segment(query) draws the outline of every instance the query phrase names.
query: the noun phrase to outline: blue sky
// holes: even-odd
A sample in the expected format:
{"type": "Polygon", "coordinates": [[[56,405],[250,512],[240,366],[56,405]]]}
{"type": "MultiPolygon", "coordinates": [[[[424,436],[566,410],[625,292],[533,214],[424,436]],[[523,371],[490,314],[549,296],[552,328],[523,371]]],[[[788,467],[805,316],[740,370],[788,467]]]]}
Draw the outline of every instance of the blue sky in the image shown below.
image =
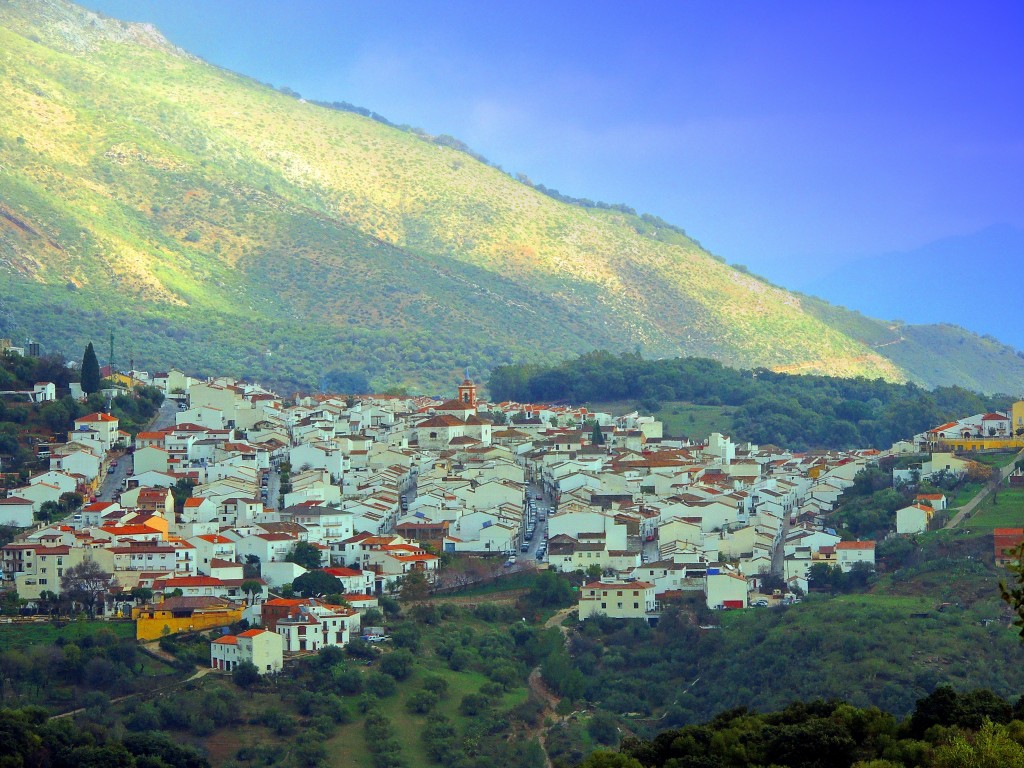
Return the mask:
{"type": "Polygon", "coordinates": [[[575,196],[625,203],[678,224],[714,252],[789,286],[802,287],[808,274],[861,256],[911,249],[944,237],[970,233],[999,222],[1024,228],[1024,2],[650,2],[331,2],[327,0],[85,0],[84,5],[116,17],[155,23],[172,41],[212,62],[320,100],[346,100],[434,133],[451,133],[504,168],[575,196]]]}

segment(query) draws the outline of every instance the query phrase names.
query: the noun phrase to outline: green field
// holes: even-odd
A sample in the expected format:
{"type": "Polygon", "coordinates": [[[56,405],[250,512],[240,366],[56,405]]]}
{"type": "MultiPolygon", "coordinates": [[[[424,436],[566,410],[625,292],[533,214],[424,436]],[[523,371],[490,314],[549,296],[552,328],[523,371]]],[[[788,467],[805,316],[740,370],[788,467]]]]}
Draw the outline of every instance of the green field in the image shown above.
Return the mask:
{"type": "Polygon", "coordinates": [[[76,620],[59,625],[49,622],[0,624],[0,650],[21,649],[32,646],[52,645],[59,639],[68,642],[76,642],[85,637],[91,637],[102,632],[110,632],[120,638],[132,638],[136,635],[134,621],[80,621],[76,620]]]}
{"type": "Polygon", "coordinates": [[[1003,468],[1012,462],[1017,454],[1016,450],[1007,452],[991,453],[981,453],[973,455],[971,458],[975,461],[986,466],[997,468],[1003,468]]]}
{"type": "Polygon", "coordinates": [[[970,517],[963,525],[973,530],[981,530],[990,531],[995,528],[1014,527],[1024,527],[1024,488],[1011,488],[1004,484],[1000,488],[997,493],[991,494],[978,506],[970,517]]]}

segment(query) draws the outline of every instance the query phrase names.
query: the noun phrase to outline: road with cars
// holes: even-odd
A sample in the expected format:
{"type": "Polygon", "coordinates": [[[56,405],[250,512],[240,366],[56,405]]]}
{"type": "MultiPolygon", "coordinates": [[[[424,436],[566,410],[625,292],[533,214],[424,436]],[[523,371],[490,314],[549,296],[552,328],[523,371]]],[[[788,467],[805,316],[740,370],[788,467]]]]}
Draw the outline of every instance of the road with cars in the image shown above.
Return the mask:
{"type": "Polygon", "coordinates": [[[513,571],[527,569],[535,567],[546,559],[537,560],[537,551],[542,548],[546,551],[548,526],[547,519],[553,511],[553,501],[545,492],[541,485],[530,481],[527,485],[528,498],[524,503],[524,511],[522,523],[520,545],[514,555],[506,560],[506,568],[513,571]],[[534,504],[536,511],[534,518],[534,529],[532,538],[526,539],[530,519],[529,510],[530,501],[534,504]],[[526,552],[522,548],[522,544],[526,544],[526,552]]]}
{"type": "MultiPolygon", "coordinates": [[[[107,473],[96,496],[98,501],[113,501],[124,487],[124,480],[133,473],[133,457],[129,452],[109,462],[107,473]]],[[[178,410],[177,402],[166,398],[147,429],[153,431],[162,429],[175,423],[175,415],[178,410]]]]}

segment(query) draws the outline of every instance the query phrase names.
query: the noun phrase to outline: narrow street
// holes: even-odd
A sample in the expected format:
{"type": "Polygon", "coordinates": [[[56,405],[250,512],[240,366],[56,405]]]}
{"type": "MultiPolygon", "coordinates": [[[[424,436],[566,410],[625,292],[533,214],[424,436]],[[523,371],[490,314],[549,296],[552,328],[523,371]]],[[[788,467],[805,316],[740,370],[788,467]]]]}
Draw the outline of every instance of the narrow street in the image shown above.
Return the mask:
{"type": "MultiPolygon", "coordinates": [[[[117,459],[117,466],[109,469],[97,494],[97,501],[112,501],[123,488],[125,478],[133,473],[133,458],[129,453],[117,459]]],[[[176,402],[166,398],[147,429],[153,431],[174,425],[175,421],[175,415],[178,410],[176,402]]]]}
{"type": "Polygon", "coordinates": [[[772,575],[785,579],[784,556],[784,548],[787,537],[790,530],[790,514],[784,514],[781,535],[773,551],[771,571],[772,575]]]}

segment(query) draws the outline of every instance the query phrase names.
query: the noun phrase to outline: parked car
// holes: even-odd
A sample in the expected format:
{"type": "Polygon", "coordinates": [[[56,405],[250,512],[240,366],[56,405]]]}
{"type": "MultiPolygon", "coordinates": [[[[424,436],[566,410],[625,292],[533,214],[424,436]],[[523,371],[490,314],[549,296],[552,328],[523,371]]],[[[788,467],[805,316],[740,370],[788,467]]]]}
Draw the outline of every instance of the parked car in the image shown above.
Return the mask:
{"type": "Polygon", "coordinates": [[[520,546],[520,553],[524,553],[528,552],[529,547],[529,543],[525,542],[520,546]]]}
{"type": "Polygon", "coordinates": [[[113,469],[117,468],[118,464],[119,463],[115,460],[110,462],[110,468],[113,469]]]}
{"type": "Polygon", "coordinates": [[[536,554],[536,558],[538,561],[542,561],[546,554],[546,549],[542,547],[537,550],[536,554]]]}
{"type": "Polygon", "coordinates": [[[512,556],[511,556],[505,561],[504,565],[505,567],[509,567],[515,564],[516,562],[516,556],[514,555],[512,556]]]}
{"type": "Polygon", "coordinates": [[[764,599],[760,599],[753,602],[752,605],[755,607],[769,607],[769,602],[764,599]]]}

